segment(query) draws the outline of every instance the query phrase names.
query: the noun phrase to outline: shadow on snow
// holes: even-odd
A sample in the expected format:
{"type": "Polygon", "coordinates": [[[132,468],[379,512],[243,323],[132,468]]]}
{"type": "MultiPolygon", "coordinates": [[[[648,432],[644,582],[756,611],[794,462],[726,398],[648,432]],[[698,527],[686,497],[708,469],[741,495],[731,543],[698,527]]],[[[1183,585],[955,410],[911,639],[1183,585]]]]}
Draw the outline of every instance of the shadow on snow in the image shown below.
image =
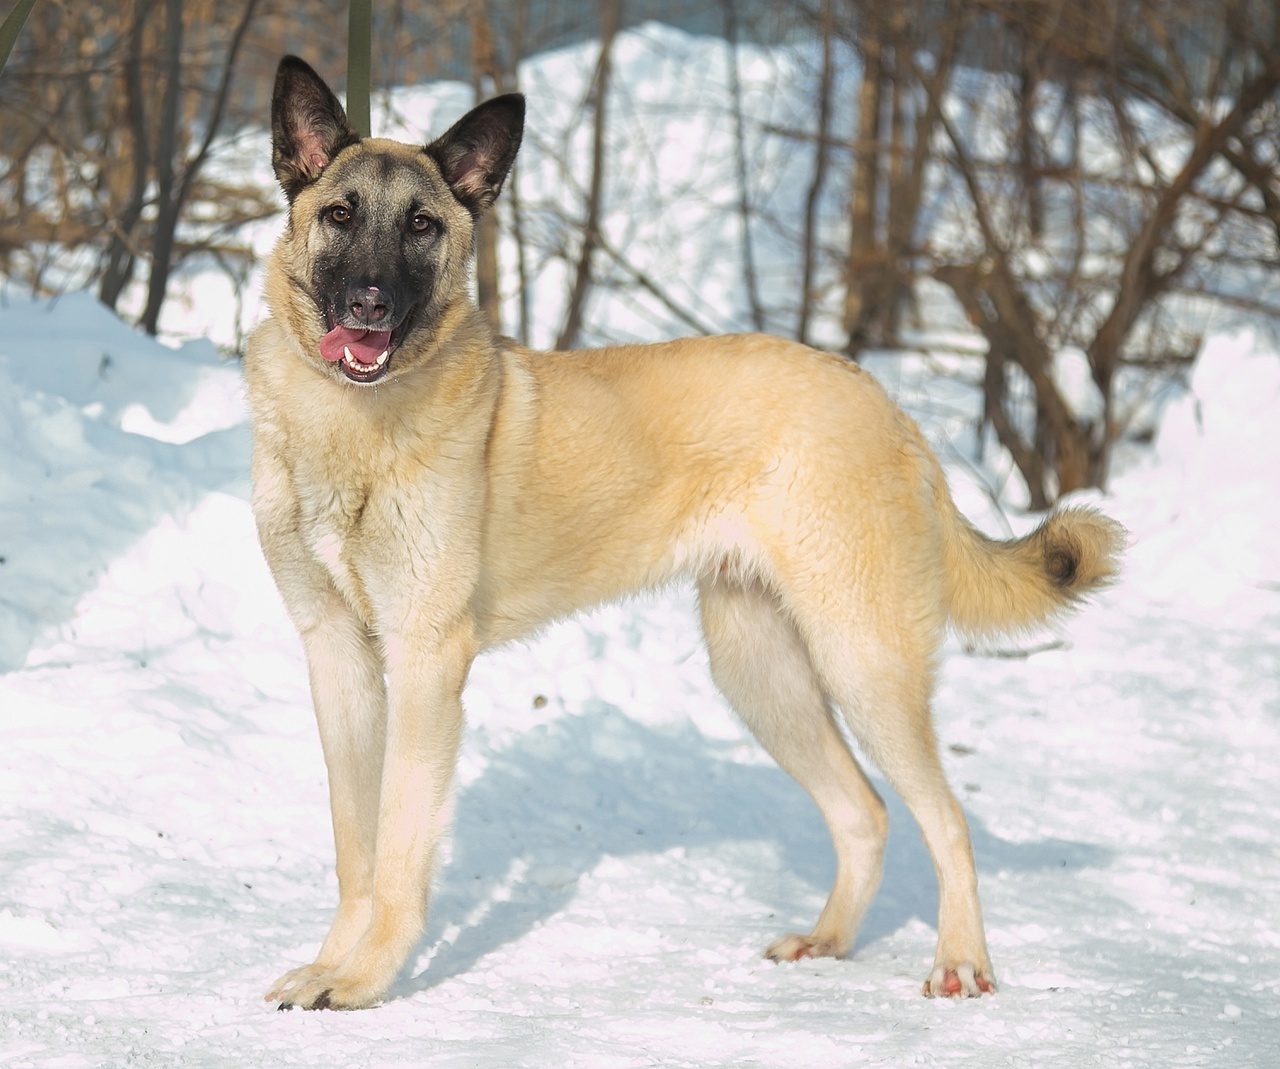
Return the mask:
{"type": "MultiPolygon", "coordinates": [[[[458,793],[451,859],[437,883],[427,934],[419,948],[419,973],[396,983],[392,997],[427,989],[473,968],[485,955],[517,940],[568,906],[576,893],[577,877],[591,872],[604,857],[655,856],[678,846],[713,858],[731,842],[760,844],[760,864],[747,869],[735,851],[735,877],[764,908],[754,932],[761,948],[787,928],[789,919],[809,930],[831,886],[836,868],[829,836],[815,806],[799,786],[774,764],[740,764],[728,756],[736,744],[709,740],[690,725],[676,731],[653,731],[600,702],[589,716],[564,718],[528,732],[495,758],[479,778],[458,793]],[[564,881],[512,878],[515,873],[564,872],[564,881]],[[430,964],[421,969],[421,954],[430,953],[430,964]],[[452,925],[462,929],[442,938],[452,925]]],[[[937,890],[933,866],[913,819],[895,794],[878,784],[889,808],[891,827],[882,886],[863,924],[855,951],[896,931],[914,918],[936,924],[937,890]]],[[[1017,844],[997,838],[969,813],[969,824],[979,871],[1077,869],[1105,864],[1110,854],[1098,846],[1056,839],[1017,844]]],[[[734,922],[708,916],[706,926],[734,922]]]]}

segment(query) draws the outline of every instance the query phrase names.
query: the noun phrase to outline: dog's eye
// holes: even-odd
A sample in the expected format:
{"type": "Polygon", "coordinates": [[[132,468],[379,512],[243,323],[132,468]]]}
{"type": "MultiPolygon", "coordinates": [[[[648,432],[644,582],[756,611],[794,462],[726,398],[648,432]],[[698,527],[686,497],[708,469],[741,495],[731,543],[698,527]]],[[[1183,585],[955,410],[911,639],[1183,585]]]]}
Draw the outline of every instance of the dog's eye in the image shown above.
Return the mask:
{"type": "Polygon", "coordinates": [[[344,225],[350,221],[351,217],[351,211],[346,205],[335,205],[328,210],[329,217],[332,222],[338,225],[344,225]]]}
{"type": "Polygon", "coordinates": [[[434,220],[428,215],[420,212],[413,215],[410,221],[411,228],[416,232],[420,233],[424,233],[430,230],[434,224],[434,220]]]}

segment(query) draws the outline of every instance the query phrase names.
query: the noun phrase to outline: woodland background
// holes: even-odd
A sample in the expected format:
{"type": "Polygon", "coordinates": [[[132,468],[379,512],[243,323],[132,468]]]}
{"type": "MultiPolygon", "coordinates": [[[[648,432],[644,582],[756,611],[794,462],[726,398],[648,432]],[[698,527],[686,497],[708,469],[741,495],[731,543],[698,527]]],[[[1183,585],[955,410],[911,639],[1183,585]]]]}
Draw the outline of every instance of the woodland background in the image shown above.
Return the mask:
{"type": "MultiPolygon", "coordinates": [[[[519,338],[567,348],[609,339],[611,324],[593,319],[593,297],[609,289],[640,291],[668,333],[758,328],[864,359],[870,352],[925,352],[982,391],[980,442],[1007,455],[1034,509],[1080,487],[1105,486],[1116,443],[1152,434],[1154,397],[1187,374],[1207,329],[1235,316],[1271,323],[1280,313],[1274,273],[1280,224],[1280,20],[1274,0],[911,0],[890,4],[843,0],[605,0],[597,5],[556,0],[387,0],[373,4],[373,95],[390,109],[395,89],[447,78],[467,84],[476,98],[520,88],[522,59],[573,43],[599,42],[593,75],[556,118],[531,123],[529,138],[564,168],[557,196],[525,197],[514,180],[477,246],[477,296],[498,329],[519,338]],[[720,246],[737,282],[713,317],[687,288],[668,283],[652,240],[641,255],[604,225],[622,144],[659,143],[680,125],[676,114],[656,123],[612,62],[620,31],[653,19],[724,42],[727,75],[714,97],[727,132],[715,181],[674,183],[663,193],[681,214],[693,200],[734,235],[720,246]],[[766,46],[789,55],[780,73],[805,103],[762,121],[752,99],[770,88],[740,76],[739,52],[766,46]],[[531,283],[553,271],[563,282],[553,338],[531,338],[531,283]]],[[[244,133],[265,127],[274,68],[282,52],[301,53],[342,91],[348,8],[343,0],[130,0],[120,3],[38,0],[0,79],[0,271],[9,286],[43,295],[90,288],[103,303],[153,335],[177,274],[214,265],[244,288],[257,256],[245,233],[282,210],[279,192],[231,165],[244,133]]]]}

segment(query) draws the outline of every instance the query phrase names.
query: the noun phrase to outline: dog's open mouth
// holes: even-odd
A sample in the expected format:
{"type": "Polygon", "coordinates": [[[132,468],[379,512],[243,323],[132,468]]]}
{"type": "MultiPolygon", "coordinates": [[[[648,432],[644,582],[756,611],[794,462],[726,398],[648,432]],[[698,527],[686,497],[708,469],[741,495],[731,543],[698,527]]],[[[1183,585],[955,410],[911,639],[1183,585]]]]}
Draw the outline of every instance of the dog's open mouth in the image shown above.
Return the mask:
{"type": "Polygon", "coordinates": [[[359,383],[372,383],[383,377],[389,369],[392,356],[408,330],[411,316],[407,316],[395,329],[388,331],[362,329],[333,324],[332,316],[326,316],[331,329],[322,337],[319,347],[321,356],[327,361],[335,363],[349,380],[359,383]]]}

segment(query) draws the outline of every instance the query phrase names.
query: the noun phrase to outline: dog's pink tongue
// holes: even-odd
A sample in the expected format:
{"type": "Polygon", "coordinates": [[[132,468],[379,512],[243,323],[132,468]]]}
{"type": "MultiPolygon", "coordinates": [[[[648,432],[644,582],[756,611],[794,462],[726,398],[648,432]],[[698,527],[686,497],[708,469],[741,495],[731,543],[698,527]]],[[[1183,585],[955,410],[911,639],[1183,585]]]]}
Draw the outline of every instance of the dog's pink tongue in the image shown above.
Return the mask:
{"type": "Polygon", "coordinates": [[[367,331],[338,326],[328,332],[320,341],[320,353],[329,363],[343,359],[345,350],[349,350],[353,358],[361,364],[369,366],[375,365],[380,355],[388,348],[390,341],[390,331],[367,331]]]}

